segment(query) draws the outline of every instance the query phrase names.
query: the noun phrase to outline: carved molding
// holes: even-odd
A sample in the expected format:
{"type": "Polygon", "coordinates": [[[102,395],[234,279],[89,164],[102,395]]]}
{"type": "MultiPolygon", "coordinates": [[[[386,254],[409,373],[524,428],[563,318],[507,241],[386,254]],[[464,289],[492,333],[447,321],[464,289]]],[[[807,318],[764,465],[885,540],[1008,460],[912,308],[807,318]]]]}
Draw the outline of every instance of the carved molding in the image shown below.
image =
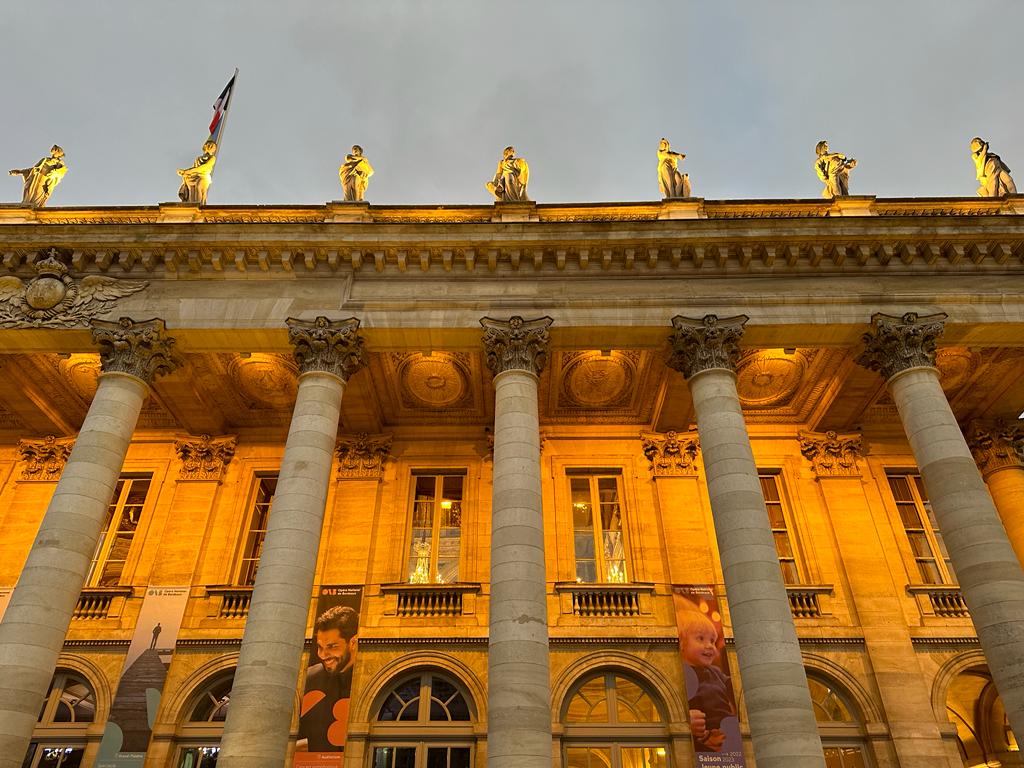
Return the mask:
{"type": "Polygon", "coordinates": [[[74,444],[75,438],[60,438],[50,435],[42,439],[23,439],[18,442],[17,449],[21,459],[24,463],[20,479],[27,480],[52,481],[58,480],[65,466],[74,444]]]}
{"type": "Polygon", "coordinates": [[[236,436],[227,436],[215,438],[205,434],[198,437],[175,441],[174,448],[182,463],[179,475],[179,480],[220,480],[226,466],[234,456],[237,440],[236,436]]]}
{"type": "Polygon", "coordinates": [[[485,330],[483,339],[488,367],[494,376],[506,371],[515,370],[525,371],[537,375],[541,372],[546,361],[547,351],[550,335],[548,330],[554,319],[547,316],[527,321],[520,316],[512,316],[506,321],[486,317],[479,320],[485,330]]]}
{"type": "Polygon", "coordinates": [[[699,451],[699,442],[696,433],[679,434],[673,430],[662,434],[641,435],[643,453],[650,463],[650,469],[654,477],[665,476],[697,476],[697,458],[699,451]]]}
{"type": "Polygon", "coordinates": [[[339,459],[338,478],[379,478],[383,476],[384,466],[389,457],[393,439],[393,435],[381,435],[373,436],[364,433],[354,436],[346,436],[339,439],[335,453],[339,459]]]}
{"type": "Polygon", "coordinates": [[[291,318],[286,320],[289,330],[289,340],[293,347],[300,374],[317,371],[330,373],[347,382],[348,378],[364,366],[363,348],[364,340],[357,334],[361,322],[356,318],[334,321],[319,315],[314,321],[308,321],[291,318]]]}
{"type": "Polygon", "coordinates": [[[856,460],[863,457],[864,453],[863,439],[861,435],[840,435],[833,431],[829,431],[824,434],[806,433],[799,433],[800,449],[801,453],[811,464],[817,477],[859,477],[861,473],[856,460]]]}
{"type": "Polygon", "coordinates": [[[899,317],[878,313],[872,316],[873,331],[863,334],[865,349],[856,360],[858,364],[871,370],[880,372],[887,381],[900,372],[917,367],[934,367],[936,344],[944,329],[945,312],[921,317],[916,312],[908,312],[899,317]]]}
{"type": "Polygon", "coordinates": [[[743,334],[745,322],[749,319],[745,314],[722,319],[710,313],[699,320],[677,316],[672,318],[674,333],[669,337],[672,353],[667,364],[688,378],[706,370],[717,369],[735,370],[740,356],[739,341],[743,334]]]}
{"type": "Polygon", "coordinates": [[[156,376],[171,372],[181,364],[173,349],[176,340],[166,335],[165,321],[158,319],[137,322],[123,316],[117,321],[91,320],[93,341],[99,348],[102,372],[122,372],[136,377],[149,384],[156,376]]]}
{"type": "Polygon", "coordinates": [[[967,442],[978,466],[985,477],[995,471],[1006,468],[1024,468],[1024,427],[1018,422],[1005,419],[998,419],[993,421],[975,420],[970,423],[966,432],[967,442]]]}

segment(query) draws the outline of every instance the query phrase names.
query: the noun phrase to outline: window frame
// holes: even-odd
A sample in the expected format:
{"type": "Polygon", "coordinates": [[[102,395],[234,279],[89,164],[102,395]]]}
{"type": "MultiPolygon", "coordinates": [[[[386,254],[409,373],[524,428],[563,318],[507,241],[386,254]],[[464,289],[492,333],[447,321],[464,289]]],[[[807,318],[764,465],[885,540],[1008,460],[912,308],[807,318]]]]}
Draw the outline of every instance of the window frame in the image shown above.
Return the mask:
{"type": "Polygon", "coordinates": [[[38,750],[60,748],[81,749],[83,754],[81,765],[86,765],[90,752],[89,747],[91,742],[95,740],[90,732],[102,728],[105,720],[100,713],[97,688],[86,674],[77,669],[59,665],[55,670],[50,686],[31,736],[29,748],[36,744],[37,750],[28,766],[36,766],[42,757],[38,750]],[[76,678],[85,684],[91,693],[94,707],[93,717],[90,721],[77,722],[73,721],[61,722],[54,719],[68,676],[76,678]],[[61,677],[61,685],[56,685],[57,679],[61,677]]]}
{"type": "Polygon", "coordinates": [[[232,584],[237,586],[253,587],[266,536],[266,528],[263,529],[259,547],[259,557],[251,558],[246,555],[249,545],[249,538],[253,531],[253,523],[256,519],[257,506],[261,503],[259,499],[260,492],[264,482],[268,480],[274,480],[274,492],[271,496],[268,505],[266,523],[269,524],[269,517],[272,512],[272,505],[277,492],[277,484],[279,480],[279,471],[258,471],[253,473],[249,492],[246,497],[246,503],[237,551],[236,559],[232,569],[232,584]],[[254,563],[251,575],[251,579],[247,579],[245,573],[246,564],[250,561],[254,563]]]}
{"type": "Polygon", "coordinates": [[[631,584],[637,581],[634,571],[634,559],[631,555],[630,544],[631,537],[628,530],[628,508],[622,467],[565,467],[564,472],[571,531],[572,577],[576,583],[598,585],[621,584],[631,584]],[[605,533],[601,514],[600,479],[614,479],[620,516],[620,528],[623,568],[622,579],[613,581],[602,578],[587,582],[580,579],[576,547],[575,504],[573,500],[573,479],[586,478],[589,484],[590,510],[593,537],[595,574],[599,577],[608,575],[603,538],[605,533]]]}
{"type": "Polygon", "coordinates": [[[469,467],[462,466],[413,468],[409,469],[409,479],[407,511],[404,541],[405,545],[402,551],[402,584],[445,585],[466,583],[466,539],[468,531],[466,517],[469,506],[468,500],[469,482],[469,467]],[[443,510],[443,486],[445,477],[460,477],[462,481],[460,507],[459,532],[458,577],[452,581],[441,581],[438,577],[438,559],[440,551],[440,535],[443,510]],[[414,538],[413,533],[416,516],[416,494],[418,479],[422,477],[434,477],[433,509],[431,519],[431,542],[429,567],[430,573],[426,581],[414,581],[411,565],[414,538]]]}
{"type": "Polygon", "coordinates": [[[117,499],[111,498],[107,505],[108,518],[101,531],[90,563],[84,588],[89,589],[113,588],[131,583],[138,557],[147,535],[148,520],[152,513],[157,487],[156,472],[130,472],[124,471],[118,476],[115,493],[118,485],[122,486],[117,499]],[[109,556],[118,535],[118,530],[110,531],[116,520],[119,527],[131,489],[131,483],[137,480],[148,480],[149,484],[139,510],[139,515],[131,534],[131,541],[125,554],[121,571],[116,584],[103,585],[99,583],[110,560],[109,556]]]}
{"type": "Polygon", "coordinates": [[[921,495],[919,484],[923,487],[923,480],[918,467],[886,467],[883,474],[885,482],[883,492],[894,516],[894,523],[900,533],[899,540],[909,578],[909,584],[954,588],[958,587],[959,583],[952,568],[944,542],[941,546],[936,536],[937,522],[933,525],[927,511],[932,503],[921,495]],[[900,511],[900,504],[890,482],[892,477],[901,477],[905,479],[910,490],[918,521],[923,524],[921,528],[912,530],[920,531],[928,545],[932,557],[919,557],[915,552],[910,537],[910,532],[900,511]],[[939,582],[926,581],[921,568],[921,561],[932,561],[939,576],[939,582]]]}
{"type": "Polygon", "coordinates": [[[786,527],[782,529],[771,526],[772,537],[785,586],[805,586],[812,583],[809,577],[809,567],[804,558],[799,536],[795,510],[788,492],[788,483],[782,468],[757,466],[757,471],[760,488],[770,526],[772,517],[768,511],[769,500],[764,497],[762,478],[771,477],[774,481],[778,497],[779,509],[786,527]],[[784,531],[791,553],[790,561],[796,574],[796,581],[789,581],[782,566],[784,558],[779,553],[775,537],[779,531],[784,531]]]}
{"type": "Polygon", "coordinates": [[[185,756],[185,752],[190,749],[219,749],[224,727],[224,720],[192,720],[191,717],[203,698],[212,690],[230,680],[232,685],[227,689],[229,699],[236,667],[233,665],[208,674],[192,691],[185,701],[176,724],[174,735],[173,766],[180,766],[185,756]]]}

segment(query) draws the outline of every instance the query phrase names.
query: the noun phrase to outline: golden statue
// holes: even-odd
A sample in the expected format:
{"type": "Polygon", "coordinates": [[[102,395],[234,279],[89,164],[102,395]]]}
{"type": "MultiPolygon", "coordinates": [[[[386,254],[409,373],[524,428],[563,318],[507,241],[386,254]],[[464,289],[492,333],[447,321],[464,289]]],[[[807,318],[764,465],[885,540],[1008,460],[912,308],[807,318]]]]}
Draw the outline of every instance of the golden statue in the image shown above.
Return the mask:
{"type": "Polygon", "coordinates": [[[658,154],[658,175],[660,191],[663,199],[672,198],[687,198],[691,196],[691,189],[688,174],[681,173],[678,169],[678,165],[687,155],[670,151],[670,145],[668,139],[662,138],[659,143],[658,154]]]}
{"type": "Polygon", "coordinates": [[[67,171],[67,167],[63,161],[64,151],[59,145],[53,145],[50,152],[50,156],[42,158],[32,168],[22,169],[11,169],[8,174],[12,176],[21,175],[24,179],[22,206],[37,208],[43,207],[59,182],[67,171]]]}
{"type": "Polygon", "coordinates": [[[217,144],[212,141],[206,141],[203,146],[203,153],[195,159],[192,167],[185,169],[178,169],[177,173],[182,179],[178,194],[179,199],[183,202],[198,205],[205,205],[216,159],[217,144]]]}
{"type": "Polygon", "coordinates": [[[826,185],[821,194],[825,198],[831,198],[849,195],[849,171],[857,166],[857,161],[840,153],[830,153],[827,141],[822,140],[816,146],[816,156],[815,167],[818,177],[826,185]]]}
{"type": "Polygon", "coordinates": [[[1010,175],[1010,170],[1001,160],[999,156],[988,151],[989,144],[979,137],[975,137],[971,141],[970,146],[972,155],[976,168],[976,177],[980,184],[976,194],[983,197],[999,197],[1009,194],[1016,194],[1016,187],[1010,175]]]}
{"type": "Polygon", "coordinates": [[[343,189],[344,201],[363,201],[369,178],[373,175],[374,171],[371,165],[363,155],[363,149],[358,145],[353,145],[351,153],[346,155],[344,164],[339,168],[339,176],[343,189]]]}
{"type": "Polygon", "coordinates": [[[502,160],[498,163],[496,172],[493,179],[484,185],[497,201],[511,202],[528,200],[527,193],[527,186],[529,178],[529,167],[525,158],[516,158],[513,146],[507,146],[504,151],[502,160]]]}

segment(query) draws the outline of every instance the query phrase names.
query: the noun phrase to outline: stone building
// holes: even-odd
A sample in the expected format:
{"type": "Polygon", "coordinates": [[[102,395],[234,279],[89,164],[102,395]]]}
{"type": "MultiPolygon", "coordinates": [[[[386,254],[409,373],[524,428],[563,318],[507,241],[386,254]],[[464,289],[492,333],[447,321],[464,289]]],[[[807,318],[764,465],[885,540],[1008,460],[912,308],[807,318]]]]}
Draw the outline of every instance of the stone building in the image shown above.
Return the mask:
{"type": "Polygon", "coordinates": [[[1024,574],[1024,428],[1024,198],[887,200],[856,197],[827,201],[667,201],[659,203],[395,207],[352,203],[297,207],[0,208],[0,606],[0,766],[44,766],[143,765],[147,768],[204,768],[222,766],[290,766],[299,734],[303,671],[316,660],[318,600],[346,590],[360,598],[344,766],[377,768],[552,765],[562,768],[681,768],[714,763],[694,750],[673,586],[711,585],[719,606],[747,765],[857,767],[1022,765],[1010,723],[1024,714],[1024,574]],[[146,600],[178,595],[180,629],[145,612],[146,600]],[[124,739],[114,763],[100,755],[107,720],[117,720],[124,739]],[[142,636],[131,685],[121,671],[142,636]]]}

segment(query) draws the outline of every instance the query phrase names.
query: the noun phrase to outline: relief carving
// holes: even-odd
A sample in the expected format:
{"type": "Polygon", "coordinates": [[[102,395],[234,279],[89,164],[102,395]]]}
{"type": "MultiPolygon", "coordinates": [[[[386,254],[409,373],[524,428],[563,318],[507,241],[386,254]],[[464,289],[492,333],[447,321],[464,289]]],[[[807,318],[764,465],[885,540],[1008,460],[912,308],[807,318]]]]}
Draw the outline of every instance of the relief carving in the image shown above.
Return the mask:
{"type": "Polygon", "coordinates": [[[338,478],[379,478],[383,476],[384,466],[390,454],[393,437],[389,435],[368,436],[365,432],[359,435],[343,437],[338,442],[336,451],[339,461],[338,478]]]}
{"type": "Polygon", "coordinates": [[[668,431],[663,435],[641,435],[643,453],[650,463],[650,468],[654,477],[665,476],[697,476],[697,457],[699,450],[699,443],[696,433],[679,435],[676,431],[668,431]]]}
{"type": "Polygon", "coordinates": [[[811,463],[816,476],[821,477],[861,476],[856,460],[864,455],[863,440],[860,435],[839,435],[833,431],[828,431],[824,435],[809,433],[799,433],[801,454],[811,463]]]}
{"type": "Polygon", "coordinates": [[[21,460],[25,463],[22,470],[21,479],[26,480],[54,481],[58,480],[65,466],[74,444],[74,438],[60,438],[50,435],[40,440],[28,439],[20,440],[17,447],[21,460]]]}
{"type": "Polygon", "coordinates": [[[226,466],[234,456],[237,440],[235,436],[213,438],[209,435],[202,435],[196,438],[183,439],[175,442],[174,447],[182,464],[178,479],[185,480],[220,480],[226,466]]]}
{"type": "Polygon", "coordinates": [[[997,470],[1007,468],[1024,468],[1024,429],[1017,423],[1004,419],[998,419],[994,421],[975,420],[970,423],[966,432],[967,441],[978,466],[985,476],[997,470]]]}

